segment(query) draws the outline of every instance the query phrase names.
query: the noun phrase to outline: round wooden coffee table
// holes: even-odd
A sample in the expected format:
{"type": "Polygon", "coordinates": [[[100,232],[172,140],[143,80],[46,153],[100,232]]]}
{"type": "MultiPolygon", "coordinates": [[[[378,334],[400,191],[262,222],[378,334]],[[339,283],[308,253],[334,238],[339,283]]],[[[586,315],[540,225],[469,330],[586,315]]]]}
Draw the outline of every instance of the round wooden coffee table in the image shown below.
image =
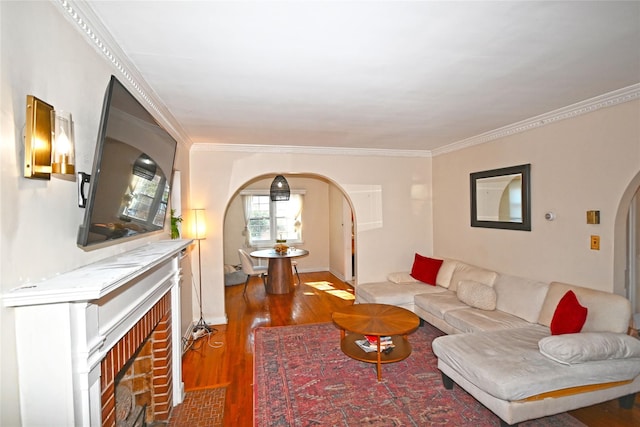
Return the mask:
{"type": "Polygon", "coordinates": [[[355,304],[332,313],[332,320],[341,330],[341,350],[348,356],[360,361],[377,364],[377,381],[382,379],[381,370],[381,364],[397,362],[406,359],[411,353],[411,346],[406,336],[419,327],[420,321],[419,317],[410,311],[399,307],[383,304],[355,304]],[[378,347],[377,351],[367,353],[356,344],[356,340],[364,339],[364,335],[380,336],[391,336],[395,347],[388,353],[380,352],[380,340],[378,339],[378,347]]]}

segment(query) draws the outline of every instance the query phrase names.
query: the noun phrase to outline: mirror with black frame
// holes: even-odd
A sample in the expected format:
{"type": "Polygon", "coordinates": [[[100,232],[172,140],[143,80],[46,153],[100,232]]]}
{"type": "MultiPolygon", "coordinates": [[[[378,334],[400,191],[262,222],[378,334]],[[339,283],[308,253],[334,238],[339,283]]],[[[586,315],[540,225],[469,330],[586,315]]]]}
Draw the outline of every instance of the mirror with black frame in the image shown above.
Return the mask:
{"type": "Polygon", "coordinates": [[[516,166],[471,173],[470,177],[471,197],[471,227],[479,227],[531,231],[530,179],[530,164],[516,166]]]}

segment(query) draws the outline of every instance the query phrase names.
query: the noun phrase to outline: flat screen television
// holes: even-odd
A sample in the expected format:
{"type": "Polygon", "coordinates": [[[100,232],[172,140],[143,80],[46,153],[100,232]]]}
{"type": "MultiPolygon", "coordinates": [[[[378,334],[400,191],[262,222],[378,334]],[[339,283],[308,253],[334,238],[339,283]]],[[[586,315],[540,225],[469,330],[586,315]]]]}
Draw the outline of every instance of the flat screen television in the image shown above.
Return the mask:
{"type": "Polygon", "coordinates": [[[172,172],[177,142],[115,77],[111,76],[105,95],[89,189],[86,199],[86,209],[83,223],[79,228],[77,242],[79,246],[83,247],[125,239],[163,230],[166,218],[172,172]]]}

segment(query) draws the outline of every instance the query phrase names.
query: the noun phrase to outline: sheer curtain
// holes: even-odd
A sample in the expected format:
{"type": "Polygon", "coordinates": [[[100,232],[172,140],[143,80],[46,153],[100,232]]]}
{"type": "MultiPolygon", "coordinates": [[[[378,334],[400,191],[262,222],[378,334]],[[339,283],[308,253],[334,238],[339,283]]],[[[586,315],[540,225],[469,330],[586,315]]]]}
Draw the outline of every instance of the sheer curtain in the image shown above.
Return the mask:
{"type": "Polygon", "coordinates": [[[302,223],[301,218],[302,211],[304,199],[304,194],[292,194],[290,197],[290,203],[292,204],[291,209],[294,214],[293,217],[294,221],[293,224],[297,239],[301,239],[301,227],[302,223]]]}
{"type": "Polygon", "coordinates": [[[242,195],[243,207],[244,223],[245,225],[242,234],[245,239],[244,247],[247,248],[251,247],[250,241],[249,222],[250,218],[252,195],[242,195]]]}

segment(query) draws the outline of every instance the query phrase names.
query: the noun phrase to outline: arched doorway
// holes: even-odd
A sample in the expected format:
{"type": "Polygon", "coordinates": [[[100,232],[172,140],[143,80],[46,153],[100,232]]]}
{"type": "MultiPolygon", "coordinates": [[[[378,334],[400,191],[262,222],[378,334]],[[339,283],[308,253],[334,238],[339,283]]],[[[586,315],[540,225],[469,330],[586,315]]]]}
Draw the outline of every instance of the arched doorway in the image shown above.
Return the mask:
{"type": "MultiPolygon", "coordinates": [[[[353,283],[356,273],[356,266],[353,261],[356,244],[353,242],[355,213],[350,199],[346,192],[330,179],[321,175],[309,173],[285,174],[292,191],[302,192],[304,196],[302,219],[302,242],[299,246],[310,251],[310,255],[297,261],[299,272],[327,270],[343,281],[353,283]]],[[[271,183],[276,173],[256,176],[238,188],[227,204],[223,221],[223,257],[226,271],[232,272],[231,267],[238,264],[238,249],[251,250],[262,247],[253,245],[248,238],[246,230],[243,195],[268,191],[271,183]]]]}
{"type": "Polygon", "coordinates": [[[632,302],[636,328],[640,323],[640,280],[640,171],[631,181],[624,193],[619,204],[615,220],[614,239],[614,266],[613,273],[614,293],[625,296],[632,302]]]}
{"type": "Polygon", "coordinates": [[[640,326],[640,186],[636,191],[630,203],[627,221],[627,280],[626,284],[627,292],[627,296],[631,302],[634,315],[634,323],[636,327],[640,326]]]}

